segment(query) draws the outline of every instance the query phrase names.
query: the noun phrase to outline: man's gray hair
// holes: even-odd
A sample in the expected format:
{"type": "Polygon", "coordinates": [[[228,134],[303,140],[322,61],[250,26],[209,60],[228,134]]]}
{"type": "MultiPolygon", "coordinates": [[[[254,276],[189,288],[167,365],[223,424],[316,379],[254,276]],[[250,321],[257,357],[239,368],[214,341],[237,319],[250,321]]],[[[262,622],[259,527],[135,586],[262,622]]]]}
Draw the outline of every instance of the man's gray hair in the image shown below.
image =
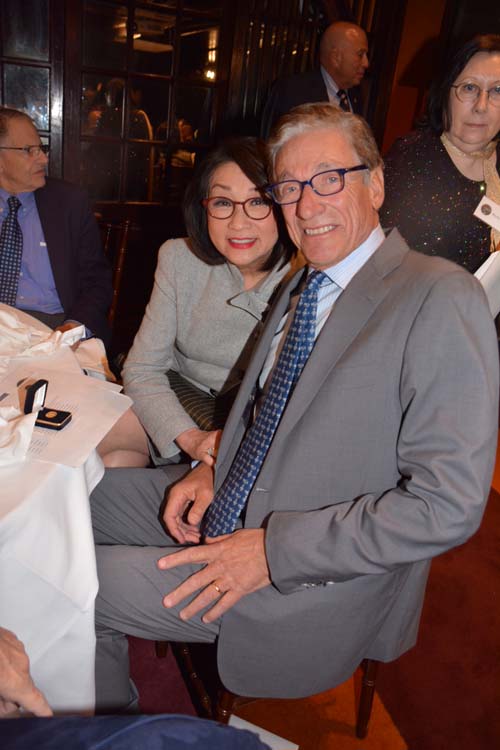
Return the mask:
{"type": "Polygon", "coordinates": [[[4,139],[8,133],[10,122],[15,119],[26,119],[31,125],[35,126],[32,119],[25,113],[17,109],[6,107],[0,107],[0,140],[4,139]]]}
{"type": "Polygon", "coordinates": [[[331,103],[308,103],[296,107],[280,119],[275,127],[267,144],[270,160],[270,164],[273,174],[270,178],[275,179],[275,164],[277,155],[281,148],[292,138],[303,133],[320,129],[329,129],[342,132],[352,145],[362,163],[366,165],[370,171],[384,164],[371,130],[369,126],[362,117],[343,110],[331,103]]]}

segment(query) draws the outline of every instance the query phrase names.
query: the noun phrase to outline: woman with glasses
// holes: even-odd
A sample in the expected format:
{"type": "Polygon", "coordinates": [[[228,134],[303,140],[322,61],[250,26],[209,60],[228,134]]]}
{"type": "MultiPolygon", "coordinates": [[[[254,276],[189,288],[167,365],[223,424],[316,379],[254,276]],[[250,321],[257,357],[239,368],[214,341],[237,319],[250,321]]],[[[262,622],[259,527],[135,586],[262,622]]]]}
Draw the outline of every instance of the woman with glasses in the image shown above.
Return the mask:
{"type": "Polygon", "coordinates": [[[482,35],[472,39],[457,52],[446,71],[432,86],[429,97],[426,125],[396,142],[385,159],[385,178],[386,198],[381,213],[382,227],[396,226],[413,249],[429,254],[440,255],[456,262],[473,272],[488,258],[490,252],[500,249],[500,233],[472,214],[485,196],[500,205],[500,181],[498,169],[500,148],[497,139],[500,129],[500,35],[482,35]]]}
{"type": "Polygon", "coordinates": [[[294,251],[285,231],[281,231],[272,201],[261,188],[266,182],[266,162],[264,144],[254,138],[235,138],[215,148],[203,161],[186,191],[183,208],[188,238],[169,240],[160,248],[153,292],[143,320],[123,369],[124,390],[134,401],[134,410],[144,430],[130,411],[101,444],[99,451],[107,466],[145,466],[152,457],[155,464],[175,460],[181,450],[191,458],[213,464],[218,436],[243,373],[273,292],[289,270],[294,251]]]}

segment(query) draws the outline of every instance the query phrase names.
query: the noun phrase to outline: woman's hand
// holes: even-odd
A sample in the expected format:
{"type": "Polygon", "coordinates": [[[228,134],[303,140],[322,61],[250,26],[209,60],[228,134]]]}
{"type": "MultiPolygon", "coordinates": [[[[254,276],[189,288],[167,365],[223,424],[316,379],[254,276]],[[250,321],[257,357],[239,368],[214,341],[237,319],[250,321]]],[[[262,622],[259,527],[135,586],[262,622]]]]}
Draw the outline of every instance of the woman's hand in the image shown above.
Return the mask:
{"type": "Polygon", "coordinates": [[[196,428],[192,428],[178,435],[175,441],[180,448],[195,460],[201,461],[210,467],[214,467],[217,450],[220,440],[221,430],[217,430],[208,432],[196,428]]]}

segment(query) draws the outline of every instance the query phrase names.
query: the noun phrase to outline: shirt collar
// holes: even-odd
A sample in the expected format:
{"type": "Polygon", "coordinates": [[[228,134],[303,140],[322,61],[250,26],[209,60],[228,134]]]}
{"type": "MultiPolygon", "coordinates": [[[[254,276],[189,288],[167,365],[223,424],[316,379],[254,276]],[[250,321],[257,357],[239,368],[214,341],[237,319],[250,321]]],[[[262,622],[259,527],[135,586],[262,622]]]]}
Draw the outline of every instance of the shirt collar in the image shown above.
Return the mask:
{"type": "Polygon", "coordinates": [[[340,262],[324,270],[324,272],[330,279],[334,283],[344,290],[355,275],[385,240],[385,235],[379,223],[363,243],[340,262]]]}
{"type": "Polygon", "coordinates": [[[337,94],[339,87],[331,76],[325,68],[322,65],[320,68],[321,72],[330,100],[336,100],[337,94]]]}
{"type": "MultiPolygon", "coordinates": [[[[22,209],[26,211],[34,205],[35,199],[34,192],[24,192],[15,195],[19,200],[21,204],[22,209]]],[[[0,205],[5,209],[7,206],[8,198],[13,194],[0,187],[0,205]]]]}

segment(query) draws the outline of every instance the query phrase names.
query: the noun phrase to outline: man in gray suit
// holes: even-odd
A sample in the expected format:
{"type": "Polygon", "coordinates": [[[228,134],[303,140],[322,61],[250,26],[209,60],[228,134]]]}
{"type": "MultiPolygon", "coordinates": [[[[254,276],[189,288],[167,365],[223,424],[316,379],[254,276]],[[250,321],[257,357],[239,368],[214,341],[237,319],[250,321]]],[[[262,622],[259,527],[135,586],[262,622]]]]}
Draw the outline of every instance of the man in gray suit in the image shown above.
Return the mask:
{"type": "Polygon", "coordinates": [[[96,542],[99,568],[97,685],[99,708],[108,710],[131,703],[125,633],[153,639],[218,642],[218,663],[222,680],[231,691],[246,695],[301,697],[329,688],[349,677],[364,657],[389,662],[414,645],[431,557],[462,543],[478,528],[490,488],[497,434],[498,358],[495,329],[482,288],[470,274],[448,261],[412,252],[395,230],[386,239],[377,218],[384,197],[382,162],[369,128],[361,118],[328,104],[303,105],[284,118],[270,145],[274,179],[271,194],[282,207],[289,232],[309,262],[283,290],[270,313],[225,428],[214,471],[201,463],[170,489],[164,515],[167,529],[185,548],[174,547],[156,519],[165,487],[180,477],[182,470],[111,470],[93,496],[96,542]]]}

